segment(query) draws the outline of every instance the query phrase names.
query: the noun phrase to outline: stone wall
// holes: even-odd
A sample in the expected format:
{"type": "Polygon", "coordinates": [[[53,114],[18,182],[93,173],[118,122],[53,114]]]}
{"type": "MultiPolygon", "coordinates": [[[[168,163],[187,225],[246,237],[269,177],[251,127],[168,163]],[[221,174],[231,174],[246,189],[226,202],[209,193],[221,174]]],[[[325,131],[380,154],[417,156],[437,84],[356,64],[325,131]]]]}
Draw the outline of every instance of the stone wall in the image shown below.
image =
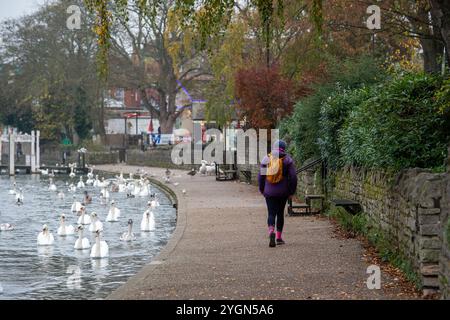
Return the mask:
{"type": "Polygon", "coordinates": [[[182,169],[190,169],[193,165],[177,165],[173,163],[171,158],[172,146],[160,146],[154,149],[148,149],[147,151],[137,150],[127,150],[127,164],[132,165],[137,165],[155,167],[169,168],[182,169]]]}
{"type": "Polygon", "coordinates": [[[436,174],[426,170],[414,169],[406,170],[397,175],[351,167],[347,167],[334,174],[335,183],[332,193],[333,197],[355,200],[361,204],[363,211],[368,217],[370,222],[382,231],[384,236],[401,255],[408,260],[420,276],[423,289],[439,289],[448,279],[448,248],[444,247],[445,243],[442,225],[448,221],[448,209],[449,173],[436,174]]]}

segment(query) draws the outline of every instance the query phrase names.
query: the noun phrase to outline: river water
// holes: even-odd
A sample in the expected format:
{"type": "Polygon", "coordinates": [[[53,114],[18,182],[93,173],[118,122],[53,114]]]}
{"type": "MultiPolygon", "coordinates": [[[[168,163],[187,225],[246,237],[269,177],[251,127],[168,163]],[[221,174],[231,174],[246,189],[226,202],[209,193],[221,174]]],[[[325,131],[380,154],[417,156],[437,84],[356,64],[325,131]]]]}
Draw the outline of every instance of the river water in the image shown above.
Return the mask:
{"type": "MultiPolygon", "coordinates": [[[[6,176],[0,176],[0,223],[9,223],[15,225],[15,231],[0,231],[0,299],[102,299],[125,282],[156,255],[168,241],[176,225],[176,211],[165,194],[154,185],[151,190],[156,193],[161,205],[154,210],[156,230],[151,232],[140,232],[140,222],[148,200],[146,197],[127,198],[125,193],[109,193],[122,213],[118,223],[105,222],[110,204],[103,204],[99,196],[100,188],[88,187],[72,193],[67,190],[66,182],[71,180],[67,177],[55,177],[55,185],[66,194],[64,200],[58,198],[57,193],[48,191],[49,179],[43,176],[20,175],[13,178],[6,176]],[[87,206],[87,213],[96,212],[103,224],[102,240],[106,240],[109,246],[109,257],[101,259],[90,259],[90,249],[76,251],[73,247],[78,235],[63,237],[57,236],[59,218],[63,212],[66,216],[66,225],[77,226],[77,215],[71,212],[74,193],[78,201],[82,202],[84,189],[93,196],[93,202],[87,206]],[[55,239],[54,245],[48,247],[37,247],[37,238],[43,224],[47,224],[55,239]],[[127,231],[127,219],[134,219],[133,231],[137,239],[132,242],[124,242],[119,240],[121,234],[127,231]],[[15,203],[15,196],[8,194],[15,180],[18,188],[23,188],[24,205],[18,207],[15,203]]],[[[84,234],[93,245],[96,239],[86,226],[84,234]]],[[[79,178],[74,179],[75,186],[79,178]]]]}

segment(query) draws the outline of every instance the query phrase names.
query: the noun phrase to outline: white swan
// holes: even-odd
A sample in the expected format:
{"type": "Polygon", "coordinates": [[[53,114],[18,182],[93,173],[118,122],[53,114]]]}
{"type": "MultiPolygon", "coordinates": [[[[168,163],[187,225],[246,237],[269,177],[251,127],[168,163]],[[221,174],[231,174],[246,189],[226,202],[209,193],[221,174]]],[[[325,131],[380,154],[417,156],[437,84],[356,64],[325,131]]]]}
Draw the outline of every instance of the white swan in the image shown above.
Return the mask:
{"type": "Polygon", "coordinates": [[[73,212],[80,212],[82,207],[82,204],[79,202],[75,200],[75,194],[73,197],[74,201],[72,205],[71,210],[73,212]]]}
{"type": "Polygon", "coordinates": [[[49,175],[49,169],[40,169],[41,174],[44,175],[49,175]]]}
{"type": "Polygon", "coordinates": [[[101,233],[100,231],[96,231],[96,241],[91,250],[90,257],[93,258],[104,258],[109,256],[109,249],[108,244],[104,241],[101,240],[101,233]]]}
{"type": "Polygon", "coordinates": [[[79,238],[75,241],[74,248],[74,249],[79,250],[87,249],[91,247],[89,240],[85,236],[83,239],[83,231],[84,227],[81,225],[77,227],[78,237],[79,238]]]}
{"type": "Polygon", "coordinates": [[[12,195],[16,195],[17,191],[16,190],[16,184],[14,181],[13,188],[14,189],[9,190],[9,194],[12,195]]]}
{"type": "Polygon", "coordinates": [[[39,234],[37,238],[37,242],[39,246],[45,246],[52,245],[54,241],[54,238],[51,232],[50,233],[47,225],[43,225],[43,229],[42,230],[39,234]]]}
{"type": "Polygon", "coordinates": [[[71,166],[71,171],[69,175],[69,176],[71,179],[75,178],[76,175],[74,171],[74,166],[71,166]]]}
{"type": "Polygon", "coordinates": [[[80,175],[80,180],[77,185],[77,188],[85,188],[85,185],[83,181],[83,177],[81,176],[80,175]]]}
{"type": "Polygon", "coordinates": [[[62,200],[66,197],[65,196],[64,192],[60,191],[58,194],[58,198],[62,200]]]}
{"type": "Polygon", "coordinates": [[[86,212],[85,207],[82,206],[80,211],[81,213],[80,217],[79,218],[77,223],[80,225],[87,225],[91,224],[91,220],[90,216],[86,214],[86,212]]]}
{"type": "Polygon", "coordinates": [[[137,239],[132,231],[133,220],[131,219],[129,219],[128,222],[128,231],[123,233],[120,238],[121,241],[133,241],[137,239]]]}
{"type": "Polygon", "coordinates": [[[91,166],[90,171],[87,175],[88,179],[93,180],[94,176],[93,171],[94,173],[94,167],[92,167],[91,166]]]}
{"type": "Polygon", "coordinates": [[[23,191],[22,193],[22,188],[19,188],[19,190],[16,194],[16,204],[20,206],[21,205],[23,205],[24,200],[23,191]]]}
{"type": "Polygon", "coordinates": [[[66,218],[64,214],[62,214],[60,220],[60,226],[57,231],[57,234],[60,236],[64,236],[73,235],[75,231],[73,226],[71,225],[65,225],[65,220],[66,218]]]}
{"type": "Polygon", "coordinates": [[[215,173],[215,169],[216,167],[214,163],[210,163],[212,164],[208,166],[206,166],[206,172],[208,176],[213,175],[215,173]]]}
{"type": "Polygon", "coordinates": [[[157,198],[155,196],[155,199],[150,201],[150,204],[152,208],[156,208],[156,207],[160,206],[160,204],[157,198]]]}
{"type": "Polygon", "coordinates": [[[111,222],[117,222],[119,217],[120,217],[120,208],[119,210],[116,206],[115,208],[115,202],[113,199],[111,202],[111,206],[107,216],[106,221],[111,222]]]}
{"type": "Polygon", "coordinates": [[[103,224],[100,220],[95,212],[92,212],[91,215],[91,223],[89,226],[89,231],[91,232],[95,232],[98,230],[103,231],[103,224]]]}
{"type": "Polygon", "coordinates": [[[145,197],[149,195],[149,191],[148,186],[147,184],[144,184],[141,189],[139,193],[140,198],[141,197],[145,197]]]}
{"type": "Polygon", "coordinates": [[[100,177],[97,175],[96,174],[95,179],[93,183],[94,188],[95,187],[99,187],[101,182],[100,181],[98,178],[100,177]]]}
{"type": "Polygon", "coordinates": [[[56,186],[53,182],[53,180],[51,177],[49,180],[49,186],[48,190],[54,192],[58,191],[57,190],[57,187],[56,186]]]}
{"type": "Polygon", "coordinates": [[[201,167],[200,167],[198,172],[203,175],[205,175],[207,172],[207,161],[203,160],[201,162],[201,167]]]}
{"type": "Polygon", "coordinates": [[[100,193],[101,197],[101,198],[106,199],[108,199],[110,196],[109,191],[105,188],[107,187],[103,187],[100,193]]]}
{"type": "Polygon", "coordinates": [[[153,212],[151,210],[150,205],[151,207],[150,202],[148,205],[149,207],[143,214],[141,222],[141,231],[153,231],[155,228],[155,224],[153,212]]]}
{"type": "Polygon", "coordinates": [[[4,224],[0,224],[0,231],[12,231],[14,230],[14,226],[8,223],[2,223],[4,224]]]}

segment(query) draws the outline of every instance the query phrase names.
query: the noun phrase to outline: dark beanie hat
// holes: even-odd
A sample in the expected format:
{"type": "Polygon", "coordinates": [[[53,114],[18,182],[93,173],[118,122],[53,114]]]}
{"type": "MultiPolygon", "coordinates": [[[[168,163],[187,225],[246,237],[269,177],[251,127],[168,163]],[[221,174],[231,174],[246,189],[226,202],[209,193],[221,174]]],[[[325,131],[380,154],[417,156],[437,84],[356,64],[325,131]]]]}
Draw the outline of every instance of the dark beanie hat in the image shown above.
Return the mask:
{"type": "Polygon", "coordinates": [[[278,140],[274,143],[273,148],[275,150],[281,150],[285,151],[287,147],[287,145],[285,141],[281,140],[278,140]]]}

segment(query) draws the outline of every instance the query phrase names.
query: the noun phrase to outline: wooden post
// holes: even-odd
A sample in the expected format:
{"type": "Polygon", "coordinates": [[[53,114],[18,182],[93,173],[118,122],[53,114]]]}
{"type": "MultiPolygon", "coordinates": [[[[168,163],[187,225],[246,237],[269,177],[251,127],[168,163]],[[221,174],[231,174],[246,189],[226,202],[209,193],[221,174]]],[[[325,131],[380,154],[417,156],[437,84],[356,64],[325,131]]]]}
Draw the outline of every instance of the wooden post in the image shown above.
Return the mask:
{"type": "Polygon", "coordinates": [[[31,154],[30,158],[31,170],[31,174],[37,173],[36,172],[36,166],[35,149],[35,132],[34,129],[31,133],[31,154]]]}
{"type": "Polygon", "coordinates": [[[14,176],[15,174],[15,136],[13,132],[12,131],[9,135],[9,174],[10,176],[14,176]]]}
{"type": "Polygon", "coordinates": [[[36,169],[39,170],[40,168],[40,132],[38,129],[36,132],[36,169]]]}

